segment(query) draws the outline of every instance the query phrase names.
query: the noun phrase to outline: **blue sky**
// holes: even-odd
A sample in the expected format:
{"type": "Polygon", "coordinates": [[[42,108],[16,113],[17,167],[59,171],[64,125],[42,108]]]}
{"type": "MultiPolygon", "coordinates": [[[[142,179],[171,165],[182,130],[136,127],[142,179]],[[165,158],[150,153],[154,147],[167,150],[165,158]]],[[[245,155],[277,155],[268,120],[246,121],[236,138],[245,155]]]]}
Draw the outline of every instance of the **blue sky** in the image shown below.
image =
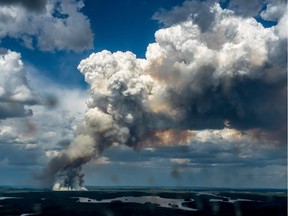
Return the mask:
{"type": "MultiPolygon", "coordinates": [[[[85,185],[114,186],[179,186],[202,187],[248,187],[285,188],[287,181],[287,102],[287,47],[286,2],[281,0],[260,2],[256,0],[246,1],[235,0],[227,1],[165,0],[154,1],[146,0],[137,1],[87,0],[34,0],[30,2],[17,0],[9,3],[0,1],[0,169],[2,175],[0,185],[50,187],[58,183],[62,189],[68,187],[65,183],[66,175],[77,163],[77,172],[85,174],[85,185]]],[[[76,184],[82,181],[77,173],[72,180],[76,184]]]]}

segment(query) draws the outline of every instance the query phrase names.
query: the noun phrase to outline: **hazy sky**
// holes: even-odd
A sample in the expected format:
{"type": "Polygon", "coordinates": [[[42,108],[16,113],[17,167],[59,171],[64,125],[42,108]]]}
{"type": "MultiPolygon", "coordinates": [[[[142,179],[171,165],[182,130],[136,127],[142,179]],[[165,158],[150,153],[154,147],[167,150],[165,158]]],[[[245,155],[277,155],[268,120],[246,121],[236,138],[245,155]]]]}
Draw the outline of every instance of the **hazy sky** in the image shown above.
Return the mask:
{"type": "Polygon", "coordinates": [[[261,187],[268,188],[286,188],[287,178],[287,0],[230,0],[222,1],[142,0],[136,1],[88,0],[84,1],[72,0],[16,0],[10,1],[0,0],[0,185],[31,186],[43,185],[43,170],[51,170],[51,164],[57,167],[48,178],[54,178],[57,171],[64,172],[62,167],[80,166],[85,176],[85,185],[115,186],[261,187]]]}

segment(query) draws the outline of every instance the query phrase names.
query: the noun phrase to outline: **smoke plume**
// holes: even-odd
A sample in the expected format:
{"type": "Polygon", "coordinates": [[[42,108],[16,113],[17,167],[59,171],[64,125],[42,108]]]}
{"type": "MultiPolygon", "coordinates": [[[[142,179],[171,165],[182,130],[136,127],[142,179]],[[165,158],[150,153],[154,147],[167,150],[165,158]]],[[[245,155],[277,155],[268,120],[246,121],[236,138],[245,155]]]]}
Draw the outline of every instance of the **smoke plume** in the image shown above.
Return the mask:
{"type": "MultiPolygon", "coordinates": [[[[51,160],[45,171],[48,182],[54,184],[53,190],[75,189],[79,190],[84,189],[81,167],[90,160],[98,157],[106,149],[113,145],[127,145],[135,149],[140,149],[148,146],[177,145],[191,142],[194,136],[192,130],[215,129],[222,129],[229,125],[233,129],[239,131],[263,131],[280,142],[282,138],[286,136],[286,85],[287,32],[283,26],[287,16],[286,12],[280,17],[276,26],[267,28],[253,18],[242,17],[230,10],[221,8],[219,4],[194,3],[191,12],[185,19],[181,18],[174,21],[165,18],[166,12],[156,14],[160,21],[166,20],[165,28],[158,30],[155,34],[155,43],[149,44],[145,59],[140,59],[130,52],[118,52],[112,53],[105,50],[101,52],[91,54],[88,58],[81,61],[78,68],[85,78],[86,82],[90,85],[88,105],[84,123],[78,127],[76,137],[67,150],[59,154],[51,160]],[[197,14],[197,5],[201,5],[204,15],[197,14]],[[209,26],[207,22],[205,13],[209,15],[209,26]]],[[[176,14],[180,7],[172,12],[176,14]]]]}

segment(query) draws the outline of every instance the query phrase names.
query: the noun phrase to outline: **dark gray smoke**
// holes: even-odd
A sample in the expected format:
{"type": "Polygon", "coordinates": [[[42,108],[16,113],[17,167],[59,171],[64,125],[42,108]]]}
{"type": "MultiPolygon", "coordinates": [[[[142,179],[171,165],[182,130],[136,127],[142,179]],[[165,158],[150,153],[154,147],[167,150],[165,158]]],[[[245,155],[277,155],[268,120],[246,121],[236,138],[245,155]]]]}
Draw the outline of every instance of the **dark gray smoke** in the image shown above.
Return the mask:
{"type": "Polygon", "coordinates": [[[196,138],[193,130],[212,129],[222,129],[228,125],[232,129],[224,132],[235,134],[239,131],[247,131],[248,136],[257,137],[259,133],[266,135],[260,137],[280,144],[286,136],[286,105],[287,91],[286,74],[287,32],[283,26],[287,11],[281,16],[277,26],[270,28],[265,28],[253,18],[237,16],[232,11],[223,9],[217,4],[205,4],[200,7],[206,7],[205,13],[209,13],[212,22],[208,25],[203,24],[202,14],[190,14],[187,19],[174,22],[172,26],[160,30],[155,33],[156,42],[148,46],[145,59],[138,59],[132,52],[120,52],[112,53],[106,50],[91,55],[80,63],[78,68],[90,86],[90,96],[84,124],[78,127],[77,136],[65,152],[61,153],[51,161],[45,171],[54,185],[54,190],[77,189],[83,189],[83,176],[81,172],[81,166],[94,158],[98,157],[104,150],[112,145],[128,145],[135,149],[149,146],[187,143],[196,138]]]}

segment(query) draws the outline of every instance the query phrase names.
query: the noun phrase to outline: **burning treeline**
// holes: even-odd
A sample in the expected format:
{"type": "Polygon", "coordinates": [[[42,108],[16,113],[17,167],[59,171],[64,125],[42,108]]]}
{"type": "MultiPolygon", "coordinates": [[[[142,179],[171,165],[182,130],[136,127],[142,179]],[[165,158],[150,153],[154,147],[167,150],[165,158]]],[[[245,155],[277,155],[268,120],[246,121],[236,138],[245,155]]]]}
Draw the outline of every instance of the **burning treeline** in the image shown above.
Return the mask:
{"type": "Polygon", "coordinates": [[[135,149],[139,149],[149,146],[176,145],[188,143],[195,138],[197,131],[205,129],[223,129],[228,122],[233,133],[264,131],[267,136],[283,130],[286,126],[286,73],[287,33],[283,26],[287,17],[286,12],[279,17],[277,26],[265,28],[253,18],[242,17],[229,10],[222,9],[218,3],[213,4],[194,2],[188,2],[191,8],[191,15],[185,20],[174,23],[163,29],[158,30],[155,34],[155,43],[148,45],[145,59],[140,59],[130,52],[118,52],[112,53],[105,50],[101,52],[91,54],[89,58],[82,60],[78,67],[90,87],[84,124],[78,126],[76,137],[67,149],[51,160],[44,172],[49,182],[53,184],[53,190],[74,189],[78,190],[85,189],[81,169],[84,164],[97,157],[106,149],[115,144],[120,145],[127,145],[135,149]],[[206,10],[209,20],[209,26],[207,22],[207,16],[192,16],[201,5],[201,10],[206,10]]]}

